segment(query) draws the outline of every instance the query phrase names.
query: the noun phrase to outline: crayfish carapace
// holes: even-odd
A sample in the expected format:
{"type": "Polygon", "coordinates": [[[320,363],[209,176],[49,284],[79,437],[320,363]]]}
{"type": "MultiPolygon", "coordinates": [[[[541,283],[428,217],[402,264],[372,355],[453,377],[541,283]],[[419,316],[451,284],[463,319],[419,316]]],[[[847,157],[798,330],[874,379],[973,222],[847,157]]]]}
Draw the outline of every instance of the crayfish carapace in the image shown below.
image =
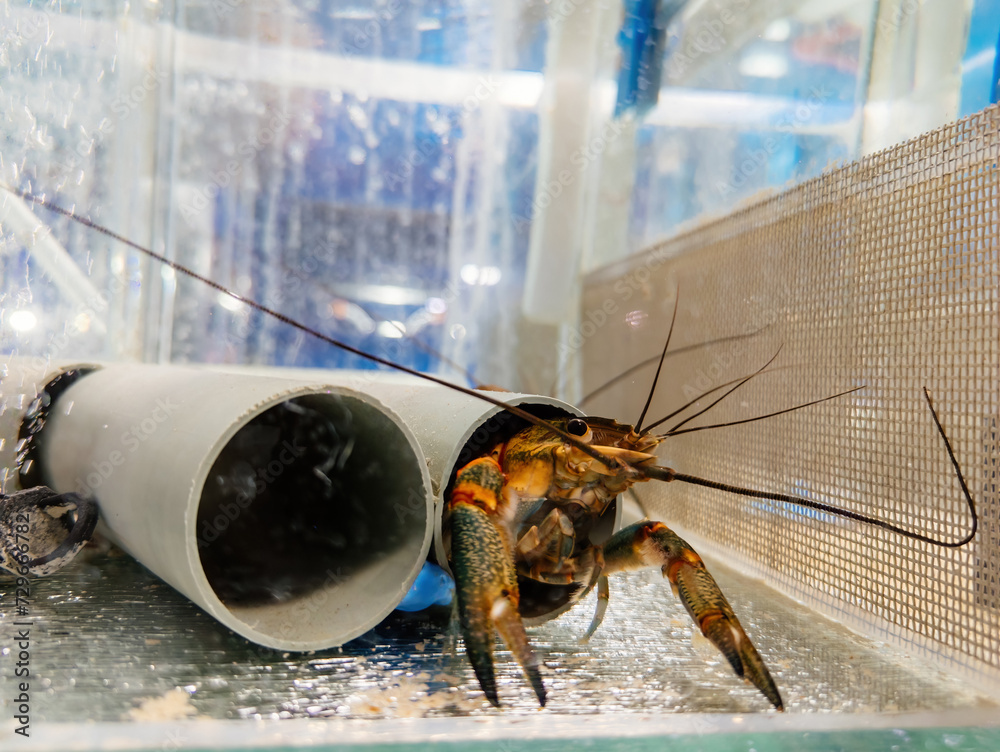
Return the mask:
{"type": "Polygon", "coordinates": [[[648,567],[659,567],[699,629],[724,655],[736,673],[753,683],[779,711],[783,709],[782,697],[766,666],[715,581],[694,549],[662,522],[643,521],[622,528],[601,546],[590,541],[591,528],[618,495],[635,483],[653,479],[669,480],[674,472],[657,464],[652,450],[666,437],[638,434],[633,427],[602,418],[562,418],[550,424],[595,450],[602,460],[565,441],[547,427],[531,424],[458,470],[447,500],[446,525],[451,535],[450,563],[455,575],[459,614],[467,653],[483,691],[493,705],[499,705],[492,656],[497,631],[521,666],[542,705],[546,702],[545,688],[521,618],[518,579],[553,585],[576,585],[573,601],[598,588],[598,607],[586,638],[598,628],[609,599],[608,574],[648,567]]]}

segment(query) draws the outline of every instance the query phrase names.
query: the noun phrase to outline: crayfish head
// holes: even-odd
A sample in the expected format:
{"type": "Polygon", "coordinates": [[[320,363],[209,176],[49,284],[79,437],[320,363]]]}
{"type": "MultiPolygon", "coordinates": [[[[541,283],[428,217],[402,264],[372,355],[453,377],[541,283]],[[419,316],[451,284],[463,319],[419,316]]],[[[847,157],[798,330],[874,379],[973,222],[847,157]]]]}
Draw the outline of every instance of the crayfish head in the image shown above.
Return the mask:
{"type": "Polygon", "coordinates": [[[644,465],[655,462],[656,456],[648,453],[635,451],[627,448],[614,446],[592,445],[594,449],[606,458],[607,462],[600,462],[574,447],[566,447],[565,452],[565,461],[568,467],[572,469],[579,475],[619,476],[624,480],[632,481],[646,477],[642,469],[644,465]]]}
{"type": "Polygon", "coordinates": [[[590,416],[586,418],[575,418],[567,420],[565,430],[597,448],[602,447],[618,447],[638,452],[650,453],[667,437],[648,434],[639,434],[631,425],[619,423],[612,419],[590,416]]]}
{"type": "Polygon", "coordinates": [[[602,484],[625,488],[632,483],[650,479],[646,468],[656,465],[657,458],[653,452],[666,437],[639,433],[631,425],[619,423],[612,419],[591,416],[586,418],[572,418],[565,420],[561,428],[576,437],[606,458],[607,462],[599,462],[578,448],[567,445],[563,449],[564,454],[561,458],[570,473],[593,480],[603,476],[602,484]]]}
{"type": "Polygon", "coordinates": [[[545,433],[545,429],[532,427],[507,444],[507,456],[529,456],[554,469],[558,483],[577,482],[585,485],[603,479],[602,484],[607,485],[611,478],[615,478],[614,485],[621,483],[629,484],[647,477],[642,467],[655,463],[657,458],[651,451],[662,441],[663,437],[638,434],[632,426],[609,419],[596,417],[579,418],[575,417],[553,421],[553,425],[576,439],[574,443],[563,442],[545,433]],[[588,445],[595,452],[588,452],[581,445],[588,445]]]}

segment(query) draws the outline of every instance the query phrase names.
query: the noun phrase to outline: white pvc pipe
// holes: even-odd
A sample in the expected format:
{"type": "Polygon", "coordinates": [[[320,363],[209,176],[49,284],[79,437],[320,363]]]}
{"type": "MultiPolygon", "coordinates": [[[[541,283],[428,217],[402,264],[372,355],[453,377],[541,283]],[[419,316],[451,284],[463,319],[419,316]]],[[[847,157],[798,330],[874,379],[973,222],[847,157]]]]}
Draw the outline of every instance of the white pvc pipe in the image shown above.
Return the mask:
{"type": "MultiPolygon", "coordinates": [[[[250,367],[221,367],[227,370],[277,375],[315,385],[325,384],[345,386],[376,397],[399,415],[413,433],[425,455],[437,506],[434,516],[434,549],[437,562],[447,569],[447,537],[443,528],[445,492],[456,470],[482,452],[489,452],[496,432],[512,424],[512,417],[499,407],[449,388],[401,373],[386,371],[360,371],[250,367]]],[[[520,407],[541,417],[554,417],[560,415],[585,416],[579,409],[563,401],[545,396],[491,391],[489,396],[520,407]]],[[[539,586],[547,589],[548,604],[534,608],[535,616],[525,618],[526,623],[531,624],[551,619],[567,610],[572,604],[568,602],[569,589],[558,586],[539,586]]],[[[595,528],[594,535],[600,542],[621,526],[622,505],[618,499],[605,513],[603,522],[595,528]]],[[[530,608],[522,592],[522,604],[526,610],[530,608]]]]}
{"type": "Polygon", "coordinates": [[[433,531],[430,479],[418,446],[407,426],[377,399],[345,387],[306,384],[300,381],[167,366],[109,365],[76,381],[55,403],[44,429],[41,458],[45,483],[58,490],[93,494],[100,504],[105,533],[125,550],[215,618],[249,640],[277,649],[307,651],[337,646],[369,630],[390,613],[406,593],[427,557],[433,531]]]}

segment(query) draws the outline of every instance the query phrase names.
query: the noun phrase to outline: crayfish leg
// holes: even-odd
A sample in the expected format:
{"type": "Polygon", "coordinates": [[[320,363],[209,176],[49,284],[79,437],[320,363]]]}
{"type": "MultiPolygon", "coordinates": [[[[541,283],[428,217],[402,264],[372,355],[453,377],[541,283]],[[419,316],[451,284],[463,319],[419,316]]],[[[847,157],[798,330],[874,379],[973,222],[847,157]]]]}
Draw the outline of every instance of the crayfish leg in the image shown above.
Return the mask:
{"type": "Polygon", "coordinates": [[[777,687],[761,657],[742,627],[721,590],[699,556],[691,546],[661,522],[643,521],[622,529],[604,545],[605,571],[609,573],[653,566],[658,566],[703,634],[719,649],[729,662],[735,673],[753,683],[778,710],[783,710],[783,702],[777,687]]]}
{"type": "Polygon", "coordinates": [[[580,640],[581,643],[587,643],[597,630],[603,621],[607,608],[610,596],[609,582],[607,576],[603,574],[599,576],[597,583],[597,603],[594,616],[590,625],[586,632],[580,640]]]}
{"type": "Polygon", "coordinates": [[[525,532],[518,541],[515,550],[520,560],[532,565],[542,562],[551,563],[557,572],[571,555],[575,544],[575,533],[572,522],[560,509],[552,509],[540,525],[534,525],[525,532]]]}
{"type": "Polygon", "coordinates": [[[451,565],[455,576],[459,614],[467,653],[481,687],[490,703],[499,707],[493,660],[495,633],[499,633],[522,668],[541,705],[545,705],[546,697],[545,688],[518,609],[519,597],[516,574],[510,547],[499,516],[503,476],[497,463],[490,458],[481,458],[462,468],[457,475],[450,501],[451,565]]]}

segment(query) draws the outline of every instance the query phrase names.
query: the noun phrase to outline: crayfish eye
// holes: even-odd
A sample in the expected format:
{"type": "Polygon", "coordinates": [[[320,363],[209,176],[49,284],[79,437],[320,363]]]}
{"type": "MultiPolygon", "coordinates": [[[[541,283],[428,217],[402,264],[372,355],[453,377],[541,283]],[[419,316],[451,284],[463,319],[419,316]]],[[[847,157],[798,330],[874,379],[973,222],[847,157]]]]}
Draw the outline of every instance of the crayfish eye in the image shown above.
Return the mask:
{"type": "Polygon", "coordinates": [[[571,435],[580,436],[585,436],[590,428],[584,420],[577,418],[570,419],[567,424],[567,430],[571,435]]]}

